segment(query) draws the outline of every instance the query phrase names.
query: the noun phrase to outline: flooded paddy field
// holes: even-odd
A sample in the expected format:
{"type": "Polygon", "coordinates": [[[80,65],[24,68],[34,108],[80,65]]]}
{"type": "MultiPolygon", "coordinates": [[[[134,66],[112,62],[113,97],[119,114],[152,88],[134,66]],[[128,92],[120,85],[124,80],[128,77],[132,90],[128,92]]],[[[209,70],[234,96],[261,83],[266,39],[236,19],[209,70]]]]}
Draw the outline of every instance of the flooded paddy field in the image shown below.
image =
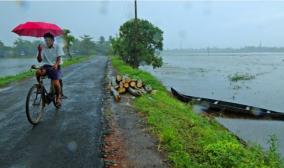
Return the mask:
{"type": "MultiPolygon", "coordinates": [[[[284,53],[194,53],[165,51],[161,54],[164,61],[163,67],[156,69],[146,66],[141,68],[150,72],[160,80],[169,89],[173,87],[184,94],[199,97],[209,98],[254,106],[284,113],[284,53]]],[[[284,121],[260,120],[237,118],[230,118],[216,117],[217,120],[227,128],[249,143],[256,143],[266,148],[268,147],[267,141],[270,135],[276,135],[278,139],[280,151],[284,157],[284,121]]],[[[198,110],[200,108],[194,107],[198,110]]]]}

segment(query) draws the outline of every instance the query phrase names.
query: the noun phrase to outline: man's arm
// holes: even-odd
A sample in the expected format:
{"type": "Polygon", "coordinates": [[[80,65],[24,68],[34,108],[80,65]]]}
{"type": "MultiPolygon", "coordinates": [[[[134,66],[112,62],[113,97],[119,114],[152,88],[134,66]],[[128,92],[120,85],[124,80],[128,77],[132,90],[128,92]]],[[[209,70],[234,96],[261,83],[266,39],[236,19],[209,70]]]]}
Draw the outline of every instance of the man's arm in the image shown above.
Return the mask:
{"type": "Polygon", "coordinates": [[[58,66],[62,64],[62,57],[64,54],[64,52],[62,48],[58,45],[56,45],[56,56],[57,54],[56,62],[53,67],[56,69],[58,68],[58,66]]]}
{"type": "Polygon", "coordinates": [[[53,66],[54,69],[57,69],[61,62],[61,56],[59,56],[56,58],[56,62],[53,66]]]}
{"type": "Polygon", "coordinates": [[[38,53],[37,58],[38,62],[42,62],[42,47],[39,43],[37,50],[38,48],[38,53]]]}

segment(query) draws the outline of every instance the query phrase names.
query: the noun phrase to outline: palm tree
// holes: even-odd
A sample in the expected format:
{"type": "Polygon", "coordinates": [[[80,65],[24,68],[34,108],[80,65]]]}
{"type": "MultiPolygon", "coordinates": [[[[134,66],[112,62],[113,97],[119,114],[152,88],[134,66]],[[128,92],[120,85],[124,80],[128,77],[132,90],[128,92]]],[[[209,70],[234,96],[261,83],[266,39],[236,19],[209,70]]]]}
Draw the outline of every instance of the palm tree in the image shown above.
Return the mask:
{"type": "Polygon", "coordinates": [[[73,44],[74,40],[75,42],[75,37],[71,35],[70,36],[71,31],[67,29],[63,29],[64,32],[63,37],[65,43],[64,47],[69,58],[72,59],[72,56],[70,52],[70,48],[73,44]]]}

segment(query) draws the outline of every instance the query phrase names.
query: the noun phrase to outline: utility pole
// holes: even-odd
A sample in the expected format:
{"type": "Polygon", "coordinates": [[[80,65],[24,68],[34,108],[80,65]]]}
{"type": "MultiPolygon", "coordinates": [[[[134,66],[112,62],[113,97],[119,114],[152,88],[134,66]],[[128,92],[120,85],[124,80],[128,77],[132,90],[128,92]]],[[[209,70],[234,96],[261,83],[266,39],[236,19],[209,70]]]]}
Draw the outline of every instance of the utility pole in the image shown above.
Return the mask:
{"type": "Polygon", "coordinates": [[[137,21],[138,23],[137,14],[137,0],[134,0],[134,8],[135,12],[134,27],[134,31],[135,33],[133,38],[134,42],[133,59],[132,57],[134,65],[137,66],[139,66],[139,64],[137,65],[137,43],[138,37],[137,39],[138,28],[137,21]]]}
{"type": "Polygon", "coordinates": [[[137,0],[134,0],[135,12],[135,21],[137,18],[137,0]]]}

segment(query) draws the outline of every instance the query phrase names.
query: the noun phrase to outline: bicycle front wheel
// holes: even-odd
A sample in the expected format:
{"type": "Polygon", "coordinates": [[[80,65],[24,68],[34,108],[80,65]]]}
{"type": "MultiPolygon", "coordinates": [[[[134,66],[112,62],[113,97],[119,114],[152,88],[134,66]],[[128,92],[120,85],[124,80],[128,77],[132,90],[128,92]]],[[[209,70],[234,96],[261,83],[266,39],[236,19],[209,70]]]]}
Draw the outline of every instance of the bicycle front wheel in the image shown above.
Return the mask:
{"type": "Polygon", "coordinates": [[[27,118],[30,123],[34,125],[38,124],[43,114],[45,105],[44,97],[44,93],[43,88],[40,89],[38,84],[35,84],[29,91],[27,96],[26,99],[26,112],[27,118]]]}

